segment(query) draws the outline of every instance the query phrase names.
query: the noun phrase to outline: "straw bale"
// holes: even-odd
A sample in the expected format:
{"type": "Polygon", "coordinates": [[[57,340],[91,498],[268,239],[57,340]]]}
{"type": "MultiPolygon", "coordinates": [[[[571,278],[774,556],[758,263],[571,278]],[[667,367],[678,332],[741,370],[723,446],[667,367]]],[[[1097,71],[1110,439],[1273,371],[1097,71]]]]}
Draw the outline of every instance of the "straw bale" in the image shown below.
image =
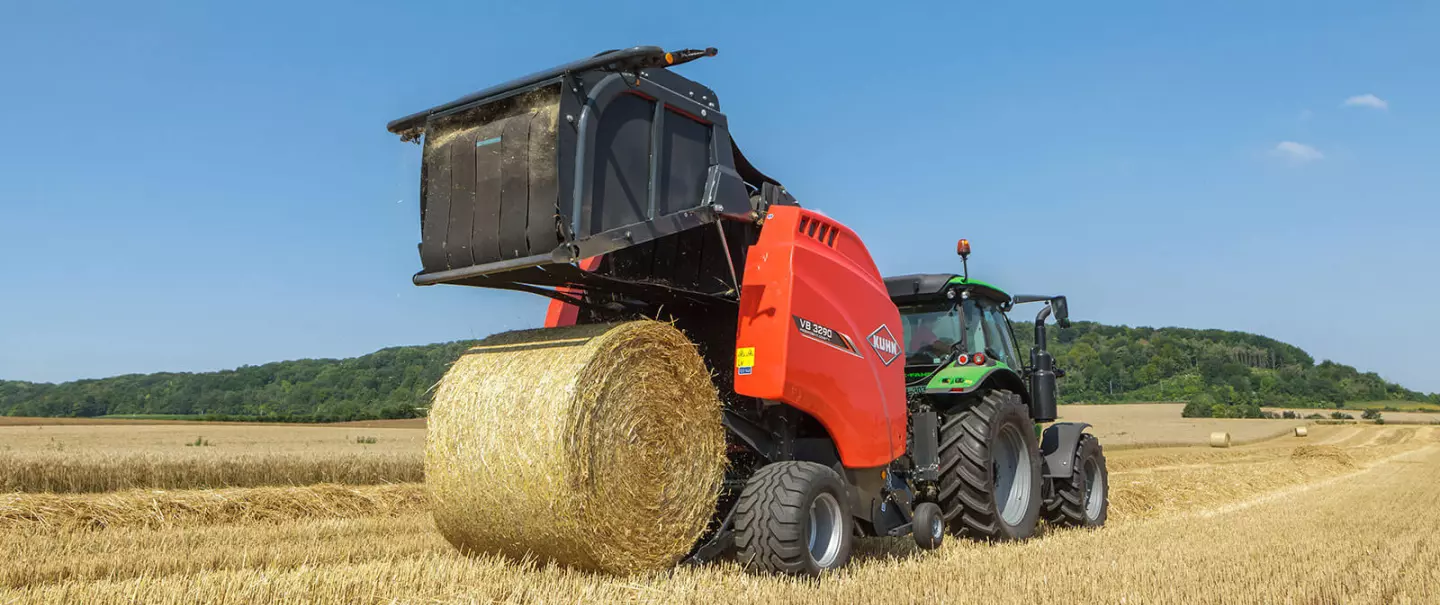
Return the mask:
{"type": "Polygon", "coordinates": [[[456,362],[438,385],[430,413],[426,455],[426,481],[436,526],[447,539],[463,551],[493,553],[521,559],[531,558],[580,569],[622,573],[670,567],[689,551],[712,517],[725,469],[725,442],[720,403],[707,369],[693,344],[673,326],[651,320],[505,333],[487,338],[456,362]]]}
{"type": "Polygon", "coordinates": [[[1209,440],[1211,447],[1223,448],[1227,448],[1231,446],[1232,440],[1230,434],[1227,432],[1212,432],[1209,440]]]}

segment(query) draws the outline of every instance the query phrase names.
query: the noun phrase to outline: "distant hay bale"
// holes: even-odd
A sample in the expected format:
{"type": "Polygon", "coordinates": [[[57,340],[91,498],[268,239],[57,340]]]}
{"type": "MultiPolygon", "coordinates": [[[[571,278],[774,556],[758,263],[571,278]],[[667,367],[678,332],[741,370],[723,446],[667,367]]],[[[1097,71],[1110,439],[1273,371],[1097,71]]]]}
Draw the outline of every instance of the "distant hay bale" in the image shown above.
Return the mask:
{"type": "Polygon", "coordinates": [[[1229,448],[1231,445],[1231,435],[1227,432],[1212,432],[1210,436],[1210,446],[1218,448],[1229,448]]]}
{"type": "Polygon", "coordinates": [[[438,531],[462,551],[496,553],[515,558],[534,558],[581,569],[623,573],[669,567],[685,555],[704,531],[716,505],[726,462],[721,407],[708,371],[693,344],[676,328],[655,320],[504,333],[487,338],[456,362],[438,385],[430,413],[426,453],[426,482],[438,531]]]}
{"type": "Polygon", "coordinates": [[[1304,437],[1308,436],[1308,428],[1304,426],[1298,426],[1294,428],[1294,436],[1299,437],[1304,437]]]}

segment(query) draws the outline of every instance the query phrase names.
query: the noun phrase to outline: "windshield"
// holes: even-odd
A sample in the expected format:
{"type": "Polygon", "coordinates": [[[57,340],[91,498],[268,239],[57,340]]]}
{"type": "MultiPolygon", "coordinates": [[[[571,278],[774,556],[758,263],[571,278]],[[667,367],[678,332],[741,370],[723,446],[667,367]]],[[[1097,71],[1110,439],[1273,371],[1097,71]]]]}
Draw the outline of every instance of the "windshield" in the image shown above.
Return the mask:
{"type": "Polygon", "coordinates": [[[907,365],[935,365],[941,363],[949,353],[953,345],[960,340],[960,317],[955,305],[945,304],[934,305],[910,306],[900,308],[907,365]]]}

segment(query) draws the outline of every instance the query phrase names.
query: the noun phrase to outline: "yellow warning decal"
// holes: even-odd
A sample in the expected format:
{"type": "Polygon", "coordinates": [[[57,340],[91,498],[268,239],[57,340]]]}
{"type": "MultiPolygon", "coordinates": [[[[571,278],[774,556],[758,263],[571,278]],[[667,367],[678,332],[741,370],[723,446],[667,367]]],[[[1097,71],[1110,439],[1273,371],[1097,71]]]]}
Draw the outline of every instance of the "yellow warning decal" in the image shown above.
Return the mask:
{"type": "Polygon", "coordinates": [[[755,357],[755,349],[752,347],[744,347],[736,349],[736,363],[737,373],[741,375],[749,375],[753,369],[755,357]]]}

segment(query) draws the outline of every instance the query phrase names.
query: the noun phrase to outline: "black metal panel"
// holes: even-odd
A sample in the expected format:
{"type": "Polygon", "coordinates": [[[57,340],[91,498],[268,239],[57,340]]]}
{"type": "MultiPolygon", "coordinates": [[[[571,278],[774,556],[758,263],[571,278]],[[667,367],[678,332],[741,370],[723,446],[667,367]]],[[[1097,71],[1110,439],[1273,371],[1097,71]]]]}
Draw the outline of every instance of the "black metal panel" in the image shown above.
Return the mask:
{"type": "Polygon", "coordinates": [[[581,223],[581,232],[587,234],[631,225],[647,219],[648,193],[650,177],[651,128],[654,102],[633,94],[622,94],[603,107],[603,118],[599,121],[594,142],[594,160],[592,178],[593,190],[590,207],[584,208],[585,216],[581,223]]]}
{"type": "Polygon", "coordinates": [[[672,279],[676,272],[677,265],[678,237],[661,237],[654,241],[653,253],[653,261],[651,271],[652,275],[672,279]]]}
{"type": "Polygon", "coordinates": [[[1043,473],[1045,478],[1070,478],[1075,470],[1072,463],[1081,435],[1090,424],[1081,422],[1058,422],[1045,429],[1042,436],[1040,447],[1044,462],[1043,473]]]}
{"type": "Polygon", "coordinates": [[[560,170],[557,158],[556,120],[557,116],[554,110],[533,112],[530,122],[528,179],[529,207],[526,216],[526,249],[532,253],[552,250],[562,242],[558,232],[559,217],[558,198],[562,180],[568,173],[560,170]]]}
{"type": "Polygon", "coordinates": [[[450,218],[446,234],[446,267],[461,267],[474,264],[476,260],[472,250],[474,239],[471,233],[476,224],[475,216],[477,192],[475,186],[477,175],[477,168],[475,142],[478,131],[470,129],[457,132],[437,144],[442,145],[449,153],[451,172],[450,203],[450,218]]]}
{"type": "Polygon", "coordinates": [[[499,228],[499,257],[503,259],[519,258],[529,254],[526,238],[529,207],[529,169],[530,131],[533,113],[504,121],[500,145],[490,145],[501,147],[500,170],[501,193],[499,228]]]}
{"type": "MultiPolygon", "coordinates": [[[[502,203],[502,174],[503,132],[505,123],[510,120],[500,120],[480,126],[468,153],[473,153],[474,169],[474,181],[466,184],[474,194],[472,209],[473,216],[469,231],[475,264],[504,259],[500,252],[499,226],[502,203]]],[[[462,158],[457,148],[455,160],[462,158]]],[[[459,214],[456,208],[452,208],[452,214],[459,214]]]]}
{"type": "Polygon", "coordinates": [[[709,230],[698,230],[676,235],[676,251],[674,263],[674,271],[671,277],[675,283],[694,287],[700,280],[700,271],[704,242],[703,237],[709,230]]]}
{"type": "Polygon", "coordinates": [[[424,171],[426,183],[423,189],[426,195],[422,200],[423,214],[421,251],[422,264],[427,271],[436,271],[452,268],[448,262],[445,243],[450,219],[451,188],[453,165],[449,160],[449,148],[427,141],[425,155],[427,159],[424,171]]]}
{"type": "Polygon", "coordinates": [[[659,154],[657,211],[661,214],[668,214],[696,206],[702,203],[708,170],[712,163],[710,159],[710,142],[711,128],[707,125],[685,116],[669,111],[664,121],[661,150],[659,154]]]}
{"type": "Polygon", "coordinates": [[[928,406],[923,406],[912,415],[912,458],[916,467],[916,478],[922,481],[934,482],[939,480],[938,470],[939,454],[938,444],[939,432],[939,422],[937,413],[928,406]]]}
{"type": "MultiPolygon", "coordinates": [[[[729,288],[734,288],[738,293],[740,285],[732,280],[727,252],[717,227],[712,227],[701,230],[704,234],[702,248],[700,280],[696,288],[705,291],[723,291],[729,288]]],[[[743,264],[735,268],[738,272],[743,269],[743,264]]]]}

